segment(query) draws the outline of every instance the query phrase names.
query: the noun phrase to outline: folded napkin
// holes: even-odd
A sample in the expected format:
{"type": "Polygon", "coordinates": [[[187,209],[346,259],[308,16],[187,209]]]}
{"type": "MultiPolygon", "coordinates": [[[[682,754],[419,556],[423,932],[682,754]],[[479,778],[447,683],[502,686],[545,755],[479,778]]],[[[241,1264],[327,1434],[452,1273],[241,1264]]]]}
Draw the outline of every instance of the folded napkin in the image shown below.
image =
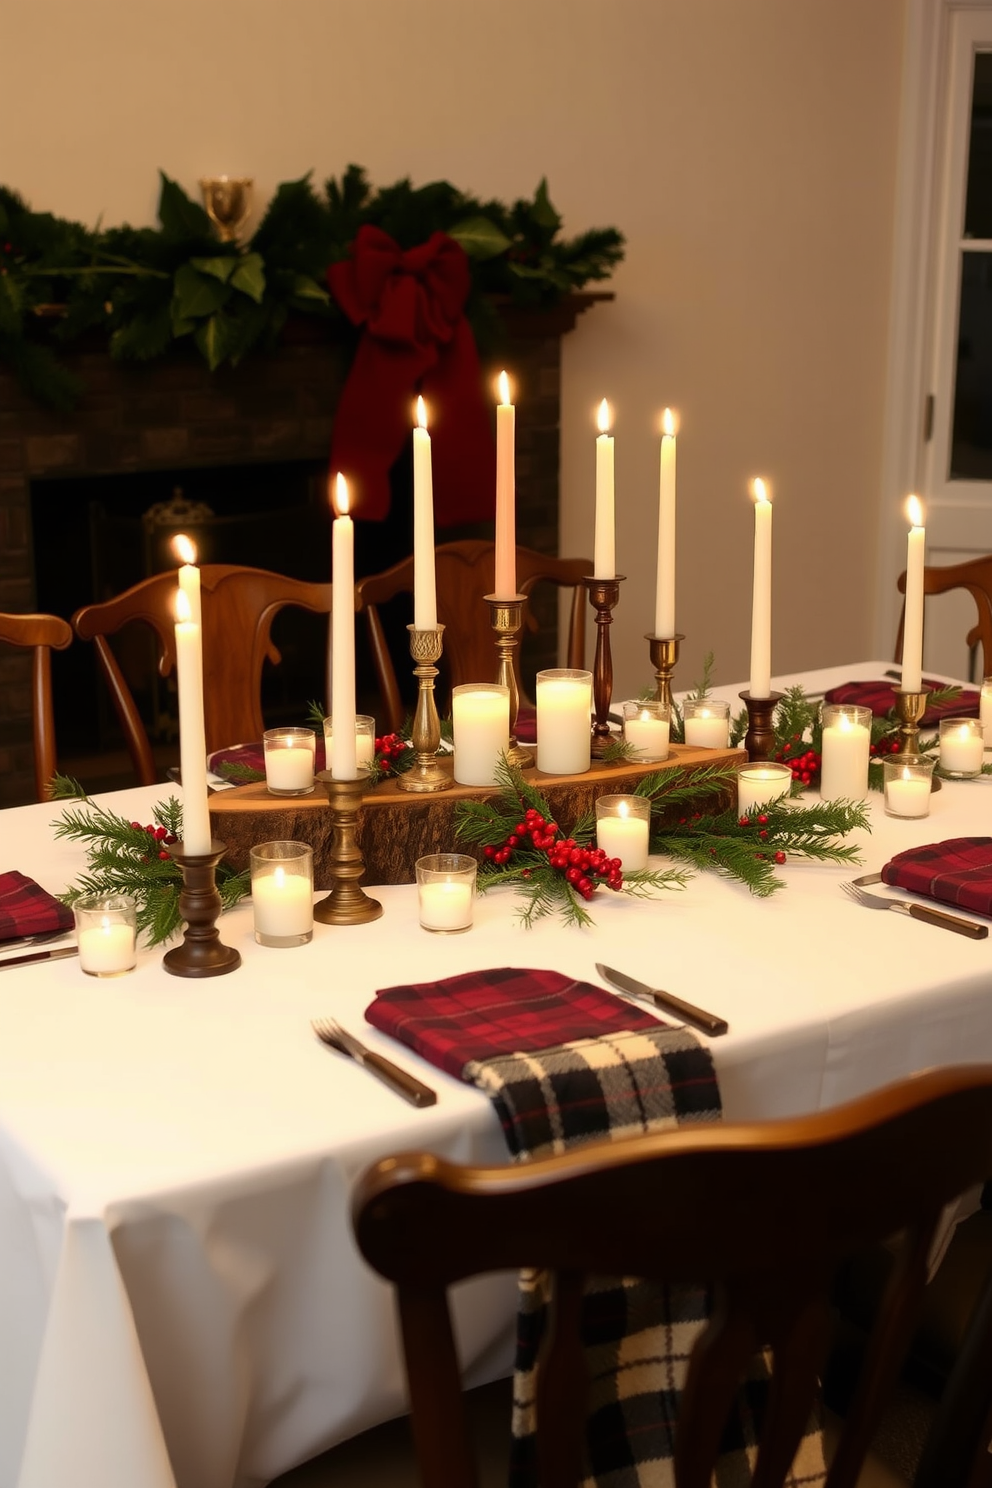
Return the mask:
{"type": "Polygon", "coordinates": [[[906,850],[896,855],[882,870],[882,881],[992,919],[992,837],[964,837],[906,850]]]}
{"type": "MultiPolygon", "coordinates": [[[[831,689],[824,694],[824,702],[869,707],[875,716],[884,717],[895,704],[894,681],[880,679],[868,681],[852,681],[831,689]]],[[[979,717],[980,713],[980,694],[973,690],[963,688],[957,697],[927,708],[921,720],[921,727],[933,727],[943,716],[979,717]]],[[[924,678],[923,688],[931,691],[945,687],[946,683],[924,678]]]]}
{"type": "Polygon", "coordinates": [[[3,942],[32,935],[72,929],[74,925],[74,913],[31,879],[15,870],[0,874],[0,949],[3,942]]]}
{"type": "MultiPolygon", "coordinates": [[[[264,749],[262,742],[231,745],[214,752],[208,756],[207,763],[209,769],[216,774],[224,774],[217,767],[222,764],[229,764],[254,770],[264,777],[265,772],[264,749]]],[[[325,746],[322,738],[316,738],[315,745],[314,770],[319,772],[325,768],[325,746]]]]}
{"type": "MultiPolygon", "coordinates": [[[[688,1029],[668,1026],[600,989],[552,971],[505,968],[382,990],[366,1013],[367,1020],[415,1049],[428,1060],[483,1090],[492,1100],[514,1158],[556,1154],[593,1139],[662,1130],[689,1121],[720,1121],[720,1097],[710,1053],[688,1029]]],[[[633,1278],[589,1278],[581,1322],[591,1388],[586,1427],[585,1483],[610,1488],[632,1488],[649,1481],[663,1488],[673,1484],[674,1432],[692,1344],[709,1316],[708,1290],[699,1286],[663,1287],[633,1278]]],[[[537,1359],[548,1316],[550,1289],[548,1273],[528,1269],[520,1278],[510,1481],[513,1488],[535,1488],[537,1477],[535,1421],[537,1359]]],[[[748,1481],[768,1386],[767,1364],[759,1354],[726,1425],[718,1474],[720,1482],[748,1481]]],[[[817,1485],[824,1476],[821,1438],[814,1422],[809,1424],[788,1482],[817,1485]]]]}

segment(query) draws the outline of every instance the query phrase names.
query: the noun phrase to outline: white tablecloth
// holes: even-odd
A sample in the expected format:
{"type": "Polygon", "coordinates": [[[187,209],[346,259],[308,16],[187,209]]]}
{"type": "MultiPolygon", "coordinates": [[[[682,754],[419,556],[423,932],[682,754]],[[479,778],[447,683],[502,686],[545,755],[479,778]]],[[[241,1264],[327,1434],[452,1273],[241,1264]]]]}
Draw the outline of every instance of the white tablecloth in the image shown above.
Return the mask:
{"type": "MultiPolygon", "coordinates": [[[[316,927],[312,944],[287,951],[255,946],[249,905],[223,916],[222,937],[245,957],[238,973],[201,982],[167,976],[158,951],[142,950],[135,974],[109,982],[83,977],[75,958],[5,972],[0,984],[0,1488],[231,1488],[260,1483],[404,1407],[390,1291],[365,1268],[350,1239],[349,1204],[354,1178],[377,1156],[416,1144],[460,1160],[502,1160],[506,1153],[488,1101],[370,1030],[362,1016],[377,987],[499,965],[545,966],[591,980],[600,959],[721,1013],[731,1030],[712,1044],[728,1119],[785,1115],[829,1106],[928,1065],[992,1059],[991,947],[896,915],[869,913],[846,899],[838,884],[912,844],[992,831],[992,782],[945,785],[922,822],[887,820],[874,796],[862,870],[792,862],[781,870],[788,887],[766,902],[710,874],[651,903],[597,894],[593,928],[582,932],[548,921],[527,932],[514,923],[513,895],[501,890],[478,901],[475,928],[464,937],[433,937],[419,930],[413,887],[378,888],[385,917],[365,927],[316,927]],[[438,1105],[419,1112],[311,1036],[309,1017],[330,1012],[440,1090],[438,1105]]],[[[57,806],[28,806],[0,815],[0,869],[16,867],[58,892],[80,871],[83,850],[51,836],[57,806]]],[[[515,1298],[510,1277],[464,1287],[458,1312],[463,1358],[473,1384],[507,1369],[515,1298]]],[[[100,798],[142,822],[165,787],[100,798]]],[[[878,663],[815,674],[820,686],[881,673],[878,663]]]]}

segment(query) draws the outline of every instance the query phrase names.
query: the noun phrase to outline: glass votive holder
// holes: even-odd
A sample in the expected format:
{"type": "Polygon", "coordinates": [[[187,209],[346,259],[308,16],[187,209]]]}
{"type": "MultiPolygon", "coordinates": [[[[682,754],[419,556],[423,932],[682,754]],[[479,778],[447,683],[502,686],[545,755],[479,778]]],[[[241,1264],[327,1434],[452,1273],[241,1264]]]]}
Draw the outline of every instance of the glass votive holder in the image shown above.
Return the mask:
{"type": "Polygon", "coordinates": [[[471,928],[478,864],[474,857],[457,853],[436,853],[418,859],[415,866],[421,927],[433,933],[444,934],[460,933],[471,928]]]}
{"type": "Polygon", "coordinates": [[[264,731],[263,741],[266,782],[268,793],[279,796],[297,796],[311,793],[314,789],[314,770],[315,736],[313,729],[302,727],[281,727],[264,731]]]}
{"type": "MultiPolygon", "coordinates": [[[[368,771],[374,761],[375,753],[375,718],[368,715],[356,715],[355,724],[356,746],[356,764],[359,771],[368,771]]],[[[327,769],[331,768],[332,743],[333,739],[333,716],[324,717],[323,726],[327,769]]]]}
{"type": "Polygon", "coordinates": [[[767,761],[746,765],[737,773],[738,813],[744,815],[755,807],[789,794],[792,783],[792,772],[789,765],[767,761]]]}
{"type": "Polygon", "coordinates": [[[984,745],[986,749],[992,748],[992,677],[987,677],[983,679],[980,698],[980,718],[983,730],[984,740],[984,745]]]}
{"type": "Polygon", "coordinates": [[[820,712],[822,727],[820,793],[823,800],[847,799],[852,801],[867,797],[872,715],[871,709],[863,706],[842,704],[822,704],[820,712]]]}
{"type": "Polygon", "coordinates": [[[273,841],[253,846],[250,851],[251,888],[255,939],[258,944],[271,947],[292,947],[310,942],[313,932],[313,851],[309,844],[293,841],[273,841]]]}
{"type": "Polygon", "coordinates": [[[78,898],[73,904],[80,968],[85,974],[98,977],[118,976],[133,970],[136,965],[136,900],[132,895],[89,895],[78,898]]]}
{"type": "Polygon", "coordinates": [[[561,668],[538,671],[535,681],[537,738],[537,770],[551,774],[580,774],[589,770],[591,759],[592,672],[585,670],[561,668]]]}
{"type": "Polygon", "coordinates": [[[453,774],[455,782],[472,786],[488,786],[494,783],[496,766],[500,756],[509,750],[509,687],[499,684],[469,683],[454,687],[452,691],[453,774]]]}
{"type": "Polygon", "coordinates": [[[685,699],[682,705],[685,744],[689,746],[714,749],[726,749],[729,745],[730,702],[707,697],[685,699]]]}
{"type": "Polygon", "coordinates": [[[917,818],[929,815],[933,771],[936,761],[933,757],[912,755],[901,757],[891,757],[883,761],[885,814],[889,816],[907,818],[917,818]]]}
{"type": "Polygon", "coordinates": [[[627,701],[623,703],[623,731],[625,740],[633,748],[633,759],[640,761],[661,761],[668,758],[670,739],[670,705],[657,700],[627,701]]]}
{"type": "Polygon", "coordinates": [[[595,801],[597,846],[611,858],[620,859],[624,873],[636,872],[646,869],[648,864],[651,805],[650,799],[641,795],[602,795],[595,801]]]}
{"type": "Polygon", "coordinates": [[[984,748],[983,726],[979,718],[944,717],[939,722],[939,765],[942,773],[955,778],[973,778],[982,772],[984,748]]]}

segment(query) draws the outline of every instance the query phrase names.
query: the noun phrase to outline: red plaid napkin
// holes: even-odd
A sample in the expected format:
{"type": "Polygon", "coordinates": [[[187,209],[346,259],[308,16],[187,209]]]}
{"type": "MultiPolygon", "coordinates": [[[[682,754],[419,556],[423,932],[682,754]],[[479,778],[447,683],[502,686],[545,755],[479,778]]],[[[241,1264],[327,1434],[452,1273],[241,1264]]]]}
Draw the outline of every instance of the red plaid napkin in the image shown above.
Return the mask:
{"type": "MultiPolygon", "coordinates": [[[[867,706],[875,716],[883,717],[894,707],[894,681],[878,679],[864,682],[854,681],[839,685],[825,693],[823,701],[830,703],[867,706]]],[[[962,689],[956,698],[928,707],[921,720],[922,727],[933,727],[943,716],[978,717],[980,712],[980,694],[974,690],[962,689]]],[[[932,691],[948,685],[931,679],[923,679],[923,688],[932,691]]]]}
{"type": "Polygon", "coordinates": [[[631,1030],[658,1030],[657,1018],[592,985],[570,979],[552,970],[505,968],[473,972],[437,981],[380,990],[364,1014],[369,1023],[409,1046],[433,1064],[459,1078],[468,1061],[482,1061],[517,1052],[542,1050],[565,1042],[631,1030]]]}
{"type": "Polygon", "coordinates": [[[896,855],[882,870],[882,881],[992,919],[992,837],[965,837],[907,850],[896,855]]]}
{"type": "Polygon", "coordinates": [[[74,913],[32,880],[16,870],[0,874],[0,943],[25,936],[72,929],[74,925],[74,913]]]}

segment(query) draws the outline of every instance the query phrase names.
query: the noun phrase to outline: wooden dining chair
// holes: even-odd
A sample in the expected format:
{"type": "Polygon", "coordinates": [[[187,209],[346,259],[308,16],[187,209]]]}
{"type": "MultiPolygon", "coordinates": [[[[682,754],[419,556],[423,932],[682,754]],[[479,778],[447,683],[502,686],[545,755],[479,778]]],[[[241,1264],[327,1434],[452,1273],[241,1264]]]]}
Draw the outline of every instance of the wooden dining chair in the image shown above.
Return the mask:
{"type": "Polygon", "coordinates": [[[926,1280],[928,1252],[944,1206],[992,1168],[992,1065],[928,1071],[830,1112],[768,1124],[704,1125],[574,1149],[563,1156],[496,1166],[459,1166],[426,1152],[406,1152],[379,1162],[359,1181],[352,1208],[357,1245],[371,1266],[396,1286],[416,1451],[424,1488],[469,1488],[476,1478],[462,1412],[461,1379],[448,1306],[448,1287],[478,1273],[537,1266],[553,1273],[552,1319],[537,1372],[538,1473],[542,1488],[573,1488],[580,1478],[586,1372],[579,1335],[582,1282],[590,1274],[712,1284],[712,1314],[692,1350],[676,1431],[674,1464],[676,1488],[709,1488],[725,1420],[749,1362],[760,1346],[772,1349],[772,1377],[753,1483],[781,1488],[817,1397],[819,1370],[828,1342],[831,1280],[843,1259],[867,1244],[903,1232],[899,1261],[875,1327],[865,1369],[840,1433],[827,1488],[852,1488],[909,1337],[926,1280]]]}
{"type": "MultiPolygon", "coordinates": [[[[924,594],[928,596],[942,594],[958,589],[965,589],[976,603],[977,623],[967,632],[966,643],[970,651],[981,644],[983,657],[983,669],[980,676],[992,675],[992,554],[984,556],[954,565],[933,566],[927,565],[924,569],[924,594]]],[[[895,660],[901,660],[904,628],[905,608],[903,604],[896,641],[895,660]]],[[[906,576],[905,570],[896,582],[899,592],[905,596],[906,576]]]]}
{"type": "MultiPolygon", "coordinates": [[[[291,605],[319,615],[331,613],[331,583],[311,583],[252,567],[207,564],[200,567],[203,632],[205,733],[208,753],[229,744],[259,740],[265,728],[260,694],[264,662],[279,663],[280,654],[271,637],[272,624],[279,611],[291,605]]],[[[152,630],[158,644],[158,674],[166,676],[175,668],[175,600],[177,585],[175,570],[147,578],[108,601],[83,607],[73,617],[73,626],[79,638],[93,642],[140,784],[155,784],[157,773],[148,734],[131,690],[108,639],[130,623],[140,623],[152,630]]]]}
{"type": "Polygon", "coordinates": [[[47,800],[47,787],[56,770],[56,745],[51,674],[51,649],[63,650],[69,646],[73,638],[72,628],[67,621],[54,615],[41,613],[23,614],[0,613],[0,641],[32,651],[32,714],[36,796],[39,801],[47,800]]]}
{"type": "MultiPolygon", "coordinates": [[[[475,539],[442,544],[435,549],[435,563],[438,622],[444,625],[443,663],[451,688],[466,682],[495,680],[497,665],[493,634],[484,597],[494,592],[494,543],[475,539]]],[[[379,607],[400,595],[414,593],[414,558],[409,557],[385,571],[358,581],[356,606],[364,617],[385,720],[392,731],[401,727],[405,712],[379,607]]],[[[583,558],[562,558],[517,547],[517,587],[527,597],[542,581],[573,591],[569,620],[566,666],[582,668],[585,664],[585,619],[589,600],[580,580],[592,573],[592,562],[583,558]]],[[[520,676],[518,647],[515,657],[518,687],[524,697],[520,676]]]]}

